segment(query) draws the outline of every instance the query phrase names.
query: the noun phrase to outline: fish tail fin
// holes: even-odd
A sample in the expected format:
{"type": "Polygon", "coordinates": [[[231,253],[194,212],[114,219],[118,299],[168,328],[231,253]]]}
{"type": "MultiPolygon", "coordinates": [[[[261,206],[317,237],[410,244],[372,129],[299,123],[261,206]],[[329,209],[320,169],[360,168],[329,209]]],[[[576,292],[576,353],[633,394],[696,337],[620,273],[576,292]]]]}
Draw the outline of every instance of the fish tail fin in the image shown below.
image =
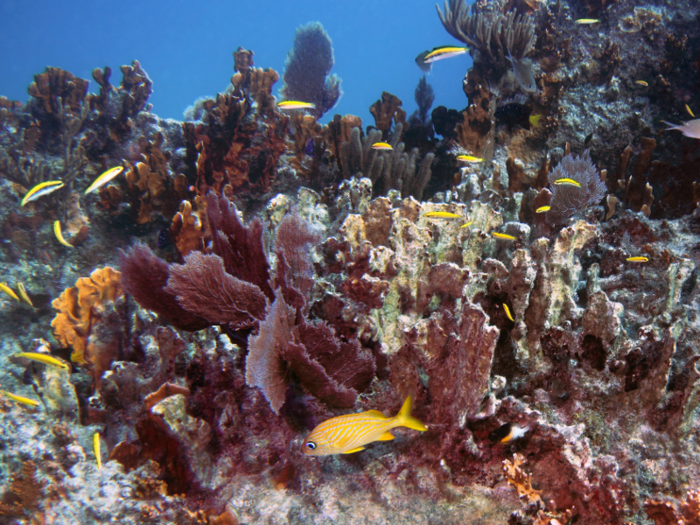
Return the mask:
{"type": "Polygon", "coordinates": [[[674,124],[664,120],[664,121],[661,122],[669,126],[671,126],[665,130],[671,130],[678,129],[680,126],[676,124],[674,124]]]}
{"type": "Polygon", "coordinates": [[[397,421],[397,426],[401,426],[420,431],[426,431],[427,427],[420,421],[411,415],[412,405],[412,396],[409,395],[406,399],[402,407],[396,417],[397,421]]]}

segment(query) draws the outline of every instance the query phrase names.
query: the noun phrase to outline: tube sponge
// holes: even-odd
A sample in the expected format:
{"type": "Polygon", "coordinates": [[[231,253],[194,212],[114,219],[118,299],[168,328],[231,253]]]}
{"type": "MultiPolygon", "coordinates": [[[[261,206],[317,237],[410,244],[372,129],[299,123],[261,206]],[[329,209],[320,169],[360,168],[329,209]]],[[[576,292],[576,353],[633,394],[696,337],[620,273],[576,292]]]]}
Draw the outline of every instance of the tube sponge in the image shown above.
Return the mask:
{"type": "Polygon", "coordinates": [[[330,38],[319,22],[312,22],[297,28],[294,39],[294,45],[286,58],[283,78],[284,84],[281,91],[286,100],[296,100],[313,103],[316,107],[310,111],[318,119],[336,104],[342,93],[340,86],[341,80],[335,75],[328,75],[334,63],[333,51],[330,38]]]}

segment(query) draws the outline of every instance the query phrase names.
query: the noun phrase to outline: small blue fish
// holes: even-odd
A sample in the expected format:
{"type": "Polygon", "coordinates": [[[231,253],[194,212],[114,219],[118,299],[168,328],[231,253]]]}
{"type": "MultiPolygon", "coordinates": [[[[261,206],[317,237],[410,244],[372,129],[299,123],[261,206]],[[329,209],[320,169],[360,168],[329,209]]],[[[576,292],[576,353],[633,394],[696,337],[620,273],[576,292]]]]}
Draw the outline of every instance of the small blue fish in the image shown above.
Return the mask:
{"type": "Polygon", "coordinates": [[[313,156],[314,146],[314,142],[313,138],[310,138],[306,145],[305,150],[305,154],[311,156],[313,156]]]}
{"type": "Polygon", "coordinates": [[[164,249],[172,244],[172,240],[170,235],[169,228],[164,227],[160,231],[158,237],[157,245],[159,249],[164,249]]]}

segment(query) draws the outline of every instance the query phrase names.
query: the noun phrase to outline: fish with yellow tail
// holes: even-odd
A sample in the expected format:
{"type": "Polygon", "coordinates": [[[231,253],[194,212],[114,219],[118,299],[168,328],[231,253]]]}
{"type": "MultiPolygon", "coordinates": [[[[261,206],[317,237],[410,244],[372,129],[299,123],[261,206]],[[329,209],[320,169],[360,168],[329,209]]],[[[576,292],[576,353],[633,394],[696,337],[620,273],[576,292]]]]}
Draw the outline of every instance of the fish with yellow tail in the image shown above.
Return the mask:
{"type": "Polygon", "coordinates": [[[98,178],[94,180],[92,184],[85,190],[84,194],[86,195],[98,189],[109,182],[120,174],[124,170],[123,166],[115,166],[102,173],[98,178]]]}
{"type": "Polygon", "coordinates": [[[101,470],[102,467],[101,456],[100,435],[97,431],[93,437],[93,442],[94,452],[98,469],[101,470]]]}
{"type": "Polygon", "coordinates": [[[365,412],[334,417],[316,426],[304,442],[302,450],[304,454],[317,456],[354,453],[365,449],[365,445],[377,441],[387,441],[395,439],[390,430],[399,427],[405,427],[423,432],[427,430],[426,426],[411,415],[412,405],[412,397],[408,396],[398,414],[393,417],[388,417],[376,410],[370,410],[365,412]]]}
{"type": "Polygon", "coordinates": [[[48,354],[35,352],[20,352],[22,353],[15,354],[14,357],[23,358],[42,363],[53,367],[64,370],[69,370],[72,368],[67,363],[60,359],[48,354]]]}
{"type": "Polygon", "coordinates": [[[74,248],[74,246],[67,241],[63,235],[61,227],[60,220],[56,220],[54,223],[54,232],[56,237],[60,244],[70,248],[74,248]]]}
{"type": "Polygon", "coordinates": [[[23,208],[28,202],[32,202],[61,188],[66,184],[59,180],[54,181],[45,181],[31,188],[24,196],[20,203],[23,208]]]}
{"type": "Polygon", "coordinates": [[[0,283],[0,290],[15,300],[19,302],[20,300],[17,294],[8,286],[4,283],[0,283]]]}
{"type": "Polygon", "coordinates": [[[15,402],[27,405],[33,407],[37,407],[40,403],[33,399],[18,395],[2,390],[0,390],[0,394],[5,397],[15,402]]]}

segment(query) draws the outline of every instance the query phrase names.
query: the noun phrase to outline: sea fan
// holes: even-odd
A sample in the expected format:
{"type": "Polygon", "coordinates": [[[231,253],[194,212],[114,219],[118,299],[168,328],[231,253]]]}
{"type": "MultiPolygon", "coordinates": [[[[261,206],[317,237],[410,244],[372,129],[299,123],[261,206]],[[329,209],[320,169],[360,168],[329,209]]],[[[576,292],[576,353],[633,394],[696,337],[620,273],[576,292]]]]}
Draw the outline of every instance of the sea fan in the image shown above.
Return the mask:
{"type": "Polygon", "coordinates": [[[605,196],[606,188],[590,158],[587,150],[581,156],[570,155],[564,157],[554,170],[549,173],[549,182],[553,192],[550,204],[551,208],[547,213],[547,221],[554,225],[565,223],[568,219],[592,205],[596,204],[605,196]],[[556,185],[555,181],[564,178],[569,178],[579,183],[581,187],[570,185],[556,185]]]}

